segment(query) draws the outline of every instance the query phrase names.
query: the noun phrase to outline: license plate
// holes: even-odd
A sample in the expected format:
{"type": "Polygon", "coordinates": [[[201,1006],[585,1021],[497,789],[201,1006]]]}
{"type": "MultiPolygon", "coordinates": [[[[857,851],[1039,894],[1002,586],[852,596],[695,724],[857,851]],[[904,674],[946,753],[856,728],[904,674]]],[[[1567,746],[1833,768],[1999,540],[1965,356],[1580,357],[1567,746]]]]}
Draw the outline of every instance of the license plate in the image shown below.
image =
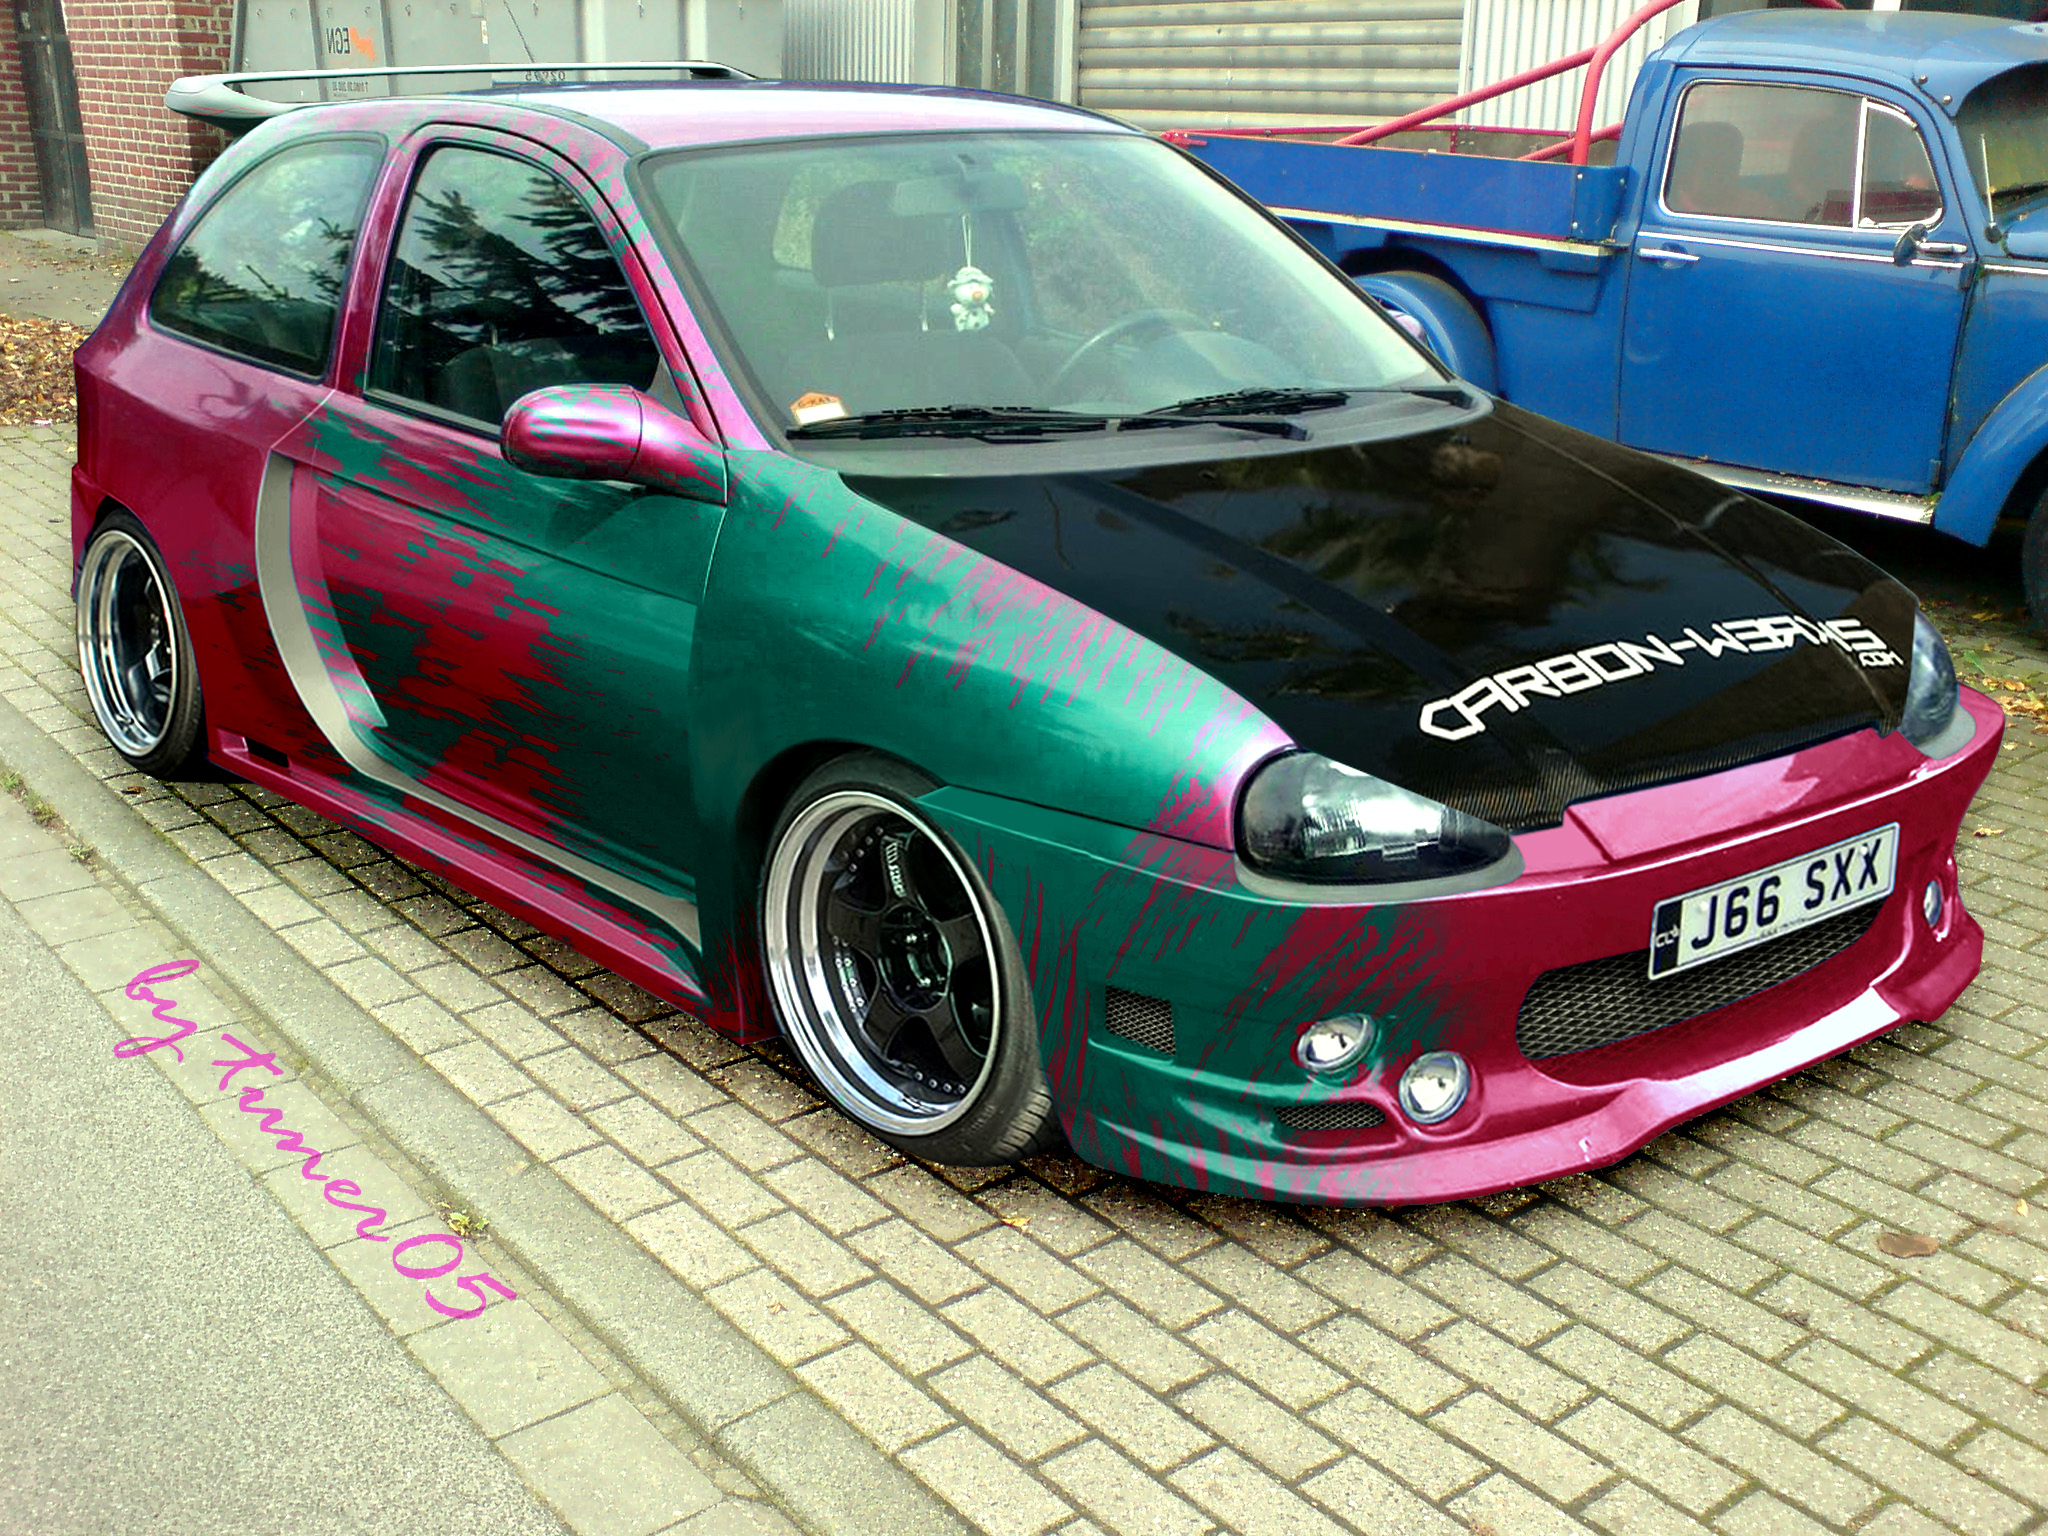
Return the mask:
{"type": "Polygon", "coordinates": [[[1653,916],[1648,976],[1659,978],[1760,944],[1849,909],[1885,898],[1893,888],[1899,827],[1896,822],[1770,867],[1657,903],[1653,916]]]}

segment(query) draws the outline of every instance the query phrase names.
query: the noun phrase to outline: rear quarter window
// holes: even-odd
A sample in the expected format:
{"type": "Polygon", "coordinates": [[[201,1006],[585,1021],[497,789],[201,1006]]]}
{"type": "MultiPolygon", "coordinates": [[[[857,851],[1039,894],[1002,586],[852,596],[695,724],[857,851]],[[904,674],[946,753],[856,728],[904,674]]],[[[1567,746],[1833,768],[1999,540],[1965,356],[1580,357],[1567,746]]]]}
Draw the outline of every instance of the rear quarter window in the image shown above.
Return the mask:
{"type": "Polygon", "coordinates": [[[161,328],[268,365],[315,376],[325,372],[349,261],[372,184],[384,157],[380,142],[352,139],[311,142],[277,152],[240,178],[202,214],[166,265],[149,302],[150,319],[161,328]]]}

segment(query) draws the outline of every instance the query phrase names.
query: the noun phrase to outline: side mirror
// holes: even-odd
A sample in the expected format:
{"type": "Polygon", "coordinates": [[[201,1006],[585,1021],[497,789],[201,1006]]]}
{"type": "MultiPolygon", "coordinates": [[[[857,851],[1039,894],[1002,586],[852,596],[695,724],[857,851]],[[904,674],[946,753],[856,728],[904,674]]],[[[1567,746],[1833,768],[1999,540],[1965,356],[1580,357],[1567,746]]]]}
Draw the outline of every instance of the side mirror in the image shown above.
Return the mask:
{"type": "Polygon", "coordinates": [[[721,505],[727,500],[724,451],[690,422],[638,389],[611,385],[563,385],[536,390],[521,397],[505,412],[499,438],[506,462],[528,473],[555,478],[625,481],[686,499],[721,505]]]}

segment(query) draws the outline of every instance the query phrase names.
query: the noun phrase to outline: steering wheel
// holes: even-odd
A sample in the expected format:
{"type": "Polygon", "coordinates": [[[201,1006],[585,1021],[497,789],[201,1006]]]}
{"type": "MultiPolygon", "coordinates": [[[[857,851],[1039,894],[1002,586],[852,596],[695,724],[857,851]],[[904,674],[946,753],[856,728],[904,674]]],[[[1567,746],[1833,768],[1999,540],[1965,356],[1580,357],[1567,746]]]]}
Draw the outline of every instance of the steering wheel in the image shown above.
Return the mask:
{"type": "Polygon", "coordinates": [[[1124,337],[1142,330],[1160,328],[1169,330],[1192,329],[1207,329],[1207,323],[1201,317],[1184,310],[1153,307],[1133,311],[1108,324],[1077,345],[1059,365],[1044,387],[1047,398],[1058,399],[1066,386],[1085,364],[1124,337]]]}

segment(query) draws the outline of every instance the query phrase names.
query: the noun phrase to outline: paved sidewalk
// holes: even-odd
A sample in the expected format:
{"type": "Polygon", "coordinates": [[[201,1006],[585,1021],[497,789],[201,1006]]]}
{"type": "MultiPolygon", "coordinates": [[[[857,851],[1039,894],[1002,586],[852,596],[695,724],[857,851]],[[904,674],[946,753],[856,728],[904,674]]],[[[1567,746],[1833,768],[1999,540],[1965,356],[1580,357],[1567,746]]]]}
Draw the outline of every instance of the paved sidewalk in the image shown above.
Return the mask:
{"type": "MultiPolygon", "coordinates": [[[[262,973],[257,938],[274,933],[379,1039],[489,1118],[751,1349],[978,1529],[1006,1533],[1529,1533],[2018,1533],[2048,1531],[2048,1221],[2036,1206],[2048,1160],[2048,736],[2017,730],[1980,799],[1961,848],[1966,899],[1991,936],[1984,976],[1941,1022],[1909,1027],[1673,1133],[1617,1168],[1471,1204],[1390,1213],[1299,1210],[1162,1191],[1049,1157],[1021,1170],[965,1175],[912,1165],[824,1108],[777,1052],[745,1053],[518,921],[260,789],[206,782],[168,786],[127,774],[88,720],[71,653],[63,493],[68,431],[0,434],[0,699],[89,776],[78,796],[110,828],[145,817],[175,848],[185,875],[237,909],[233,935],[186,932],[228,975],[262,973]],[[1935,1256],[1897,1260],[1875,1245],[1886,1229],[1934,1237],[1935,1256]]],[[[545,1219],[521,1188],[496,1186],[487,1213],[515,1257],[546,1250],[545,1219]]],[[[758,1448],[719,1402],[675,1404],[759,1477],[758,1448]]],[[[368,1113],[389,1101],[348,1083],[352,1043],[322,1067],[368,1113]]],[[[27,740],[0,710],[0,756],[27,740]]]]}
{"type": "MultiPolygon", "coordinates": [[[[0,1531],[28,1536],[210,1536],[284,1530],[380,1536],[465,1529],[498,1536],[563,1536],[564,1528],[520,1483],[510,1467],[259,1186],[164,1075],[112,1048],[129,1035],[6,900],[0,898],[0,1202],[9,1215],[0,1271],[0,1531]]],[[[10,799],[0,799],[0,879],[21,890],[24,857],[47,892],[19,903],[44,929],[93,947],[137,922],[10,799]]]]}
{"type": "Polygon", "coordinates": [[[183,947],[120,883],[96,871],[40,801],[11,780],[0,800],[0,1103],[0,1205],[11,1212],[0,1267],[0,1533],[227,1536],[278,1529],[321,1536],[464,1530],[483,1536],[796,1536],[756,1492],[537,1285],[346,1108],[316,1090],[263,1020],[172,959],[183,947]]]}

